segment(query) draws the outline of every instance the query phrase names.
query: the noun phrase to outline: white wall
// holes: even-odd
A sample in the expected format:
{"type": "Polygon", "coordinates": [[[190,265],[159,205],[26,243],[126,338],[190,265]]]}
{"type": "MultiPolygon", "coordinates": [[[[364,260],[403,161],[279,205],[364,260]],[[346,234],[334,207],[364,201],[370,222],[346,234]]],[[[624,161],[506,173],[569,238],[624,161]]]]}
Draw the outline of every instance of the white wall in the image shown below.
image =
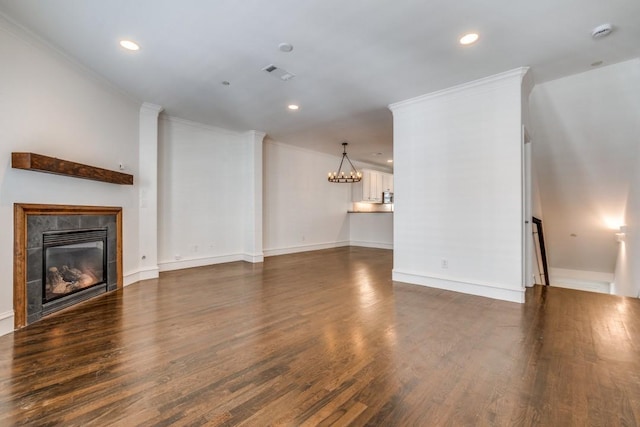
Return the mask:
{"type": "Polygon", "coordinates": [[[623,79],[627,86],[624,99],[630,113],[635,116],[634,127],[624,131],[632,134],[631,146],[635,148],[635,154],[631,148],[627,154],[632,157],[632,166],[633,170],[629,178],[623,222],[626,227],[626,235],[624,241],[617,244],[616,263],[614,273],[614,281],[611,292],[621,296],[640,297],[640,247],[640,145],[637,144],[638,134],[640,118],[640,58],[617,65],[612,71],[616,71],[620,68],[627,71],[622,75],[631,79],[623,79]]]}
{"type": "Polygon", "coordinates": [[[535,166],[535,164],[532,164],[532,215],[539,219],[543,220],[543,211],[538,180],[537,173],[535,166]]]}
{"type": "MultiPolygon", "coordinates": [[[[532,164],[532,168],[531,172],[532,180],[532,216],[542,220],[543,236],[544,234],[544,220],[537,174],[534,161],[532,164]]],[[[534,277],[533,284],[544,284],[544,271],[541,256],[536,248],[539,247],[538,235],[535,235],[533,243],[531,262],[532,266],[532,273],[534,277]]],[[[546,247],[547,243],[545,243],[545,249],[546,247]]]]}
{"type": "Polygon", "coordinates": [[[350,202],[350,184],[329,183],[326,178],[329,171],[333,171],[340,162],[340,158],[267,140],[264,145],[264,165],[263,222],[264,252],[265,256],[349,245],[349,224],[347,214],[350,202]]]}
{"type": "Polygon", "coordinates": [[[350,246],[356,246],[389,249],[393,249],[393,213],[384,213],[353,213],[349,214],[349,226],[350,246]]]}
{"type": "Polygon", "coordinates": [[[595,69],[589,71],[536,85],[531,95],[531,110],[534,127],[533,153],[544,217],[544,229],[550,267],[559,269],[614,273],[618,246],[614,239],[619,226],[623,224],[633,175],[638,167],[638,144],[640,132],[640,58],[595,69]]]}
{"type": "Polygon", "coordinates": [[[523,260],[522,111],[522,78],[527,69],[513,71],[390,106],[394,115],[394,185],[395,189],[394,238],[394,280],[418,284],[520,302],[524,302],[523,260]],[[443,259],[448,267],[443,268],[443,259]]]}
{"type": "Polygon", "coordinates": [[[158,257],[160,271],[247,259],[248,249],[244,246],[248,240],[245,234],[248,222],[246,211],[255,212],[254,194],[250,194],[253,165],[248,154],[254,144],[253,135],[225,130],[171,117],[161,116],[159,127],[158,173],[159,215],[158,257]]]}
{"type": "Polygon", "coordinates": [[[636,159],[636,168],[629,184],[629,193],[626,206],[624,220],[626,227],[626,235],[624,241],[617,244],[617,255],[614,280],[612,288],[612,293],[623,296],[640,297],[640,182],[640,159],[636,159]]]}
{"type": "Polygon", "coordinates": [[[0,19],[0,166],[0,248],[0,271],[4,272],[0,278],[0,335],[13,330],[13,232],[13,203],[28,203],[123,206],[124,227],[123,258],[125,275],[138,269],[138,199],[136,186],[124,186],[21,170],[11,169],[11,151],[33,152],[114,170],[123,162],[128,167],[125,172],[136,175],[138,160],[138,122],[139,104],[126,97],[89,73],[0,19]]]}

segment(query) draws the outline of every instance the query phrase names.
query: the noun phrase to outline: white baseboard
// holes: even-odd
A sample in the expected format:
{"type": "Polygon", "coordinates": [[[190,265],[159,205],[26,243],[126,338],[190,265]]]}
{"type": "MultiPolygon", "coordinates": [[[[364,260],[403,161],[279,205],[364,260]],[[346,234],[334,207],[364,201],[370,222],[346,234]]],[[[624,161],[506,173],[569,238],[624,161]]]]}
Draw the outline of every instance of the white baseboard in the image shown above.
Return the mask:
{"type": "Polygon", "coordinates": [[[0,314],[0,336],[5,335],[14,331],[14,311],[10,310],[0,314]]]}
{"type": "Polygon", "coordinates": [[[224,263],[240,261],[245,261],[249,255],[241,254],[233,254],[229,255],[185,259],[175,261],[161,262],[159,264],[159,271],[162,272],[210,265],[224,263]]]}
{"type": "Polygon", "coordinates": [[[463,282],[454,280],[432,277],[418,274],[399,271],[394,269],[392,272],[392,280],[406,283],[419,285],[485,297],[512,302],[521,303],[525,303],[525,293],[524,289],[519,290],[503,288],[498,286],[478,283],[463,282]]]}
{"type": "Polygon", "coordinates": [[[592,282],[605,282],[610,283],[614,281],[615,277],[614,273],[601,272],[578,270],[555,268],[551,267],[550,270],[551,282],[553,282],[555,277],[565,279],[580,280],[592,282]]]}
{"type": "Polygon", "coordinates": [[[159,277],[159,267],[153,267],[149,268],[143,269],[138,272],[140,279],[138,280],[145,280],[157,278],[159,277]]]}
{"type": "Polygon", "coordinates": [[[139,276],[137,272],[133,273],[125,274],[123,276],[123,286],[125,287],[130,285],[139,281],[139,276]]]}
{"type": "Polygon", "coordinates": [[[611,282],[614,283],[614,274],[612,273],[587,271],[556,268],[550,268],[550,286],[579,290],[611,294],[612,290],[611,282]]]}
{"type": "Polygon", "coordinates": [[[250,263],[260,263],[264,261],[264,256],[261,252],[256,254],[243,254],[243,260],[250,263]]]}
{"type": "Polygon", "coordinates": [[[611,289],[611,284],[603,282],[595,282],[573,281],[564,279],[560,281],[551,282],[551,287],[558,287],[577,290],[584,291],[594,292],[606,294],[612,294],[611,289]]]}
{"type": "Polygon", "coordinates": [[[128,286],[137,282],[140,281],[139,275],[138,271],[133,273],[129,273],[124,275],[123,278],[123,286],[128,286]]]}
{"type": "Polygon", "coordinates": [[[393,243],[378,242],[362,241],[357,241],[351,240],[350,242],[350,246],[354,246],[371,248],[388,249],[393,249],[393,243]]]}
{"type": "Polygon", "coordinates": [[[349,241],[338,241],[332,242],[318,244],[314,244],[294,246],[282,248],[272,249],[267,249],[263,251],[265,257],[281,255],[303,252],[333,248],[347,246],[351,245],[349,241]]]}
{"type": "Polygon", "coordinates": [[[159,277],[159,267],[152,267],[150,268],[142,269],[134,272],[125,274],[123,278],[123,286],[128,286],[134,283],[145,280],[157,278],[159,277]]]}

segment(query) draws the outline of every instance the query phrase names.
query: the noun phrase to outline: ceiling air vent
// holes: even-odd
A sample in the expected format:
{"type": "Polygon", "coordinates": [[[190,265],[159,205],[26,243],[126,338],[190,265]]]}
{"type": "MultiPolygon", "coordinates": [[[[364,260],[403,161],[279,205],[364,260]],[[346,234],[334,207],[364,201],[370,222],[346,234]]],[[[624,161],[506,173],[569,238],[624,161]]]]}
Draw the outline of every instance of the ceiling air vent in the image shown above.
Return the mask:
{"type": "Polygon", "coordinates": [[[272,64],[270,64],[262,69],[262,70],[283,81],[287,81],[290,80],[295,77],[295,74],[291,73],[272,64]]]}

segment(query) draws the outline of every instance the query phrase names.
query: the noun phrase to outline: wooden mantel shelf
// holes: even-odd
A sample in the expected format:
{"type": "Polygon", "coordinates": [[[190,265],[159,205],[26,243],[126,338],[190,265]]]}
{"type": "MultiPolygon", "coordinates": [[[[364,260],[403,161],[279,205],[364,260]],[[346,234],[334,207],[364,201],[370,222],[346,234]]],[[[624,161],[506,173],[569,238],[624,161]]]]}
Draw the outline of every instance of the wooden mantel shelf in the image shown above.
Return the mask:
{"type": "Polygon", "coordinates": [[[133,185],[133,175],[118,172],[74,162],[33,153],[17,152],[12,152],[12,167],[15,168],[68,176],[122,185],[133,185]]]}

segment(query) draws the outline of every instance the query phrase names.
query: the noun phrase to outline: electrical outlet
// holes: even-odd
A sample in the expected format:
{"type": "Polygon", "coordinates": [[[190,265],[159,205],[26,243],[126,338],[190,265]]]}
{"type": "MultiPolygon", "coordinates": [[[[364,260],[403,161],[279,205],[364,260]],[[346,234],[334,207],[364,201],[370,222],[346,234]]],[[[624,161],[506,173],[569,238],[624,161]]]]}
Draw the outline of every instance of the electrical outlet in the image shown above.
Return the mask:
{"type": "Polygon", "coordinates": [[[199,245],[194,245],[193,248],[193,252],[198,252],[199,247],[197,246],[199,245]]]}
{"type": "Polygon", "coordinates": [[[448,269],[448,260],[446,259],[442,259],[441,262],[441,268],[444,269],[448,269]]]}
{"type": "Polygon", "coordinates": [[[175,254],[174,258],[176,259],[174,260],[180,260],[182,258],[180,254],[175,254]]]}

